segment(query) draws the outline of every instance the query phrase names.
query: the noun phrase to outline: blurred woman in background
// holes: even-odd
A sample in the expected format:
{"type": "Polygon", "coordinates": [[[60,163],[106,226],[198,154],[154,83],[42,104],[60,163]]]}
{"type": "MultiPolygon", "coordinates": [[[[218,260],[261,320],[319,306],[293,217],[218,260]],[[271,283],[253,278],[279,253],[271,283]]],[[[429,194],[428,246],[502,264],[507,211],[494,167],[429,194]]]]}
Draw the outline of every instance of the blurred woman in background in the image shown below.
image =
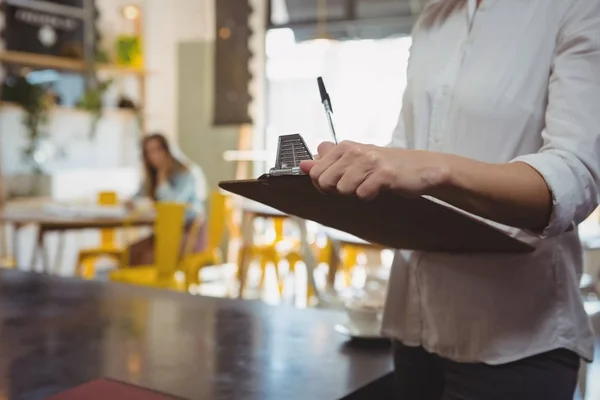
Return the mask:
{"type": "MultiPolygon", "coordinates": [[[[165,137],[161,134],[156,133],[144,137],[142,144],[142,153],[145,177],[142,185],[135,196],[136,199],[143,198],[148,198],[156,202],[175,202],[187,204],[185,220],[185,233],[182,246],[189,240],[194,240],[194,250],[200,250],[204,244],[204,229],[200,229],[197,237],[188,239],[190,227],[195,220],[204,215],[204,202],[207,196],[206,181],[202,169],[188,160],[179,152],[173,150],[165,137]]],[[[152,235],[131,245],[129,251],[129,265],[133,266],[140,265],[148,265],[153,263],[154,236],[152,235]]],[[[132,208],[135,202],[129,202],[128,206],[132,208]]]]}

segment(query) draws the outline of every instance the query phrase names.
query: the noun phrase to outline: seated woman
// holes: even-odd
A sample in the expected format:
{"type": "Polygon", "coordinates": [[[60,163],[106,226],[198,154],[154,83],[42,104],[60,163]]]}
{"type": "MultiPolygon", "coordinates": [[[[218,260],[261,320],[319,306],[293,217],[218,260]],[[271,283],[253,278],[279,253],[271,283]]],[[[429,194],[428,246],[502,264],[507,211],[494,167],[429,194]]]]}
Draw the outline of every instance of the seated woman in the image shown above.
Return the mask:
{"type": "MultiPolygon", "coordinates": [[[[193,251],[199,251],[204,245],[204,229],[200,229],[196,238],[189,238],[190,229],[194,220],[204,214],[204,202],[207,196],[206,181],[202,169],[198,166],[193,164],[181,154],[176,155],[163,135],[155,133],[144,137],[142,144],[142,152],[145,176],[145,180],[134,198],[146,197],[154,201],[186,203],[188,206],[186,212],[185,232],[181,250],[188,240],[193,240],[193,251]]],[[[129,249],[129,266],[135,266],[153,264],[154,254],[154,236],[152,235],[131,245],[129,249]]],[[[134,202],[129,202],[129,206],[133,207],[134,202]]]]}

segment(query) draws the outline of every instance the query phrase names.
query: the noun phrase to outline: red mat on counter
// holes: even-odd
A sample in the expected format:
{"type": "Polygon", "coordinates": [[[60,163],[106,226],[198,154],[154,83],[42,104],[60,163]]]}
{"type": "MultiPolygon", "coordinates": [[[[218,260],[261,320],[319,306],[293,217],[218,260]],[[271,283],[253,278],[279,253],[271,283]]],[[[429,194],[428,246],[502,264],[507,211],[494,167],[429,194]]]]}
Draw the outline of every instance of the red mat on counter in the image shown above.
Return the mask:
{"type": "Polygon", "coordinates": [[[49,398],[48,400],[140,400],[175,400],[176,398],[147,389],[116,381],[105,379],[99,379],[84,384],[49,398]]]}

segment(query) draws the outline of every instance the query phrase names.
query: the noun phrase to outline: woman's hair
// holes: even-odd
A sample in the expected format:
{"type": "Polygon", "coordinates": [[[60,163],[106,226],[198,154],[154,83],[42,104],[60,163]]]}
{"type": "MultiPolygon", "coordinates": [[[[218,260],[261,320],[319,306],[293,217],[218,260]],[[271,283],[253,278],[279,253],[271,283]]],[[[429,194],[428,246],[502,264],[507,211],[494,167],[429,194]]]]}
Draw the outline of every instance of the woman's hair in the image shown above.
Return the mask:
{"type": "Polygon", "coordinates": [[[439,1],[430,3],[423,11],[421,22],[426,28],[432,27],[435,23],[446,20],[454,11],[466,5],[466,0],[439,0],[439,1]]]}
{"type": "Polygon", "coordinates": [[[142,154],[145,173],[145,182],[144,186],[147,196],[155,200],[156,200],[155,194],[158,183],[158,171],[152,164],[149,159],[147,153],[147,144],[152,141],[156,141],[164,151],[171,162],[170,161],[168,176],[170,177],[177,173],[188,170],[187,169],[186,165],[181,161],[176,158],[171,150],[168,142],[164,135],[157,133],[147,135],[143,138],[141,148],[142,146],[142,154]]]}

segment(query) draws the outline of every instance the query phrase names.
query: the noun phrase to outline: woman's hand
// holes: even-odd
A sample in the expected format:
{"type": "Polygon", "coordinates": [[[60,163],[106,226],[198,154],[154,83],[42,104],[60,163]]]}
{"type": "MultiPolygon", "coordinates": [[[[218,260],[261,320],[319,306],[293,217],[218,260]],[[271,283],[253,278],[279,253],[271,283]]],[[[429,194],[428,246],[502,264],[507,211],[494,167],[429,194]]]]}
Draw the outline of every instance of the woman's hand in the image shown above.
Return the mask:
{"type": "Polygon", "coordinates": [[[136,206],[135,202],[133,200],[129,199],[124,202],[123,205],[124,206],[126,210],[130,212],[134,210],[136,206]]]}
{"type": "Polygon", "coordinates": [[[364,199],[372,199],[384,190],[389,190],[411,197],[428,194],[445,183],[448,175],[448,168],[444,165],[443,158],[436,153],[420,151],[387,148],[344,141],[337,145],[329,142],[322,143],[318,148],[319,158],[315,160],[302,162],[300,166],[305,173],[309,174],[316,186],[323,191],[336,191],[344,195],[355,195],[364,199]]]}
{"type": "Polygon", "coordinates": [[[547,226],[552,208],[552,196],[544,178],[533,168],[522,162],[502,164],[486,163],[454,155],[426,151],[386,148],[349,142],[343,142],[338,145],[325,142],[318,147],[320,159],[302,162],[300,168],[310,176],[319,189],[325,191],[335,191],[345,195],[355,195],[364,199],[372,199],[385,189],[407,196],[430,195],[462,209],[488,219],[507,225],[541,232],[547,226]]]}

